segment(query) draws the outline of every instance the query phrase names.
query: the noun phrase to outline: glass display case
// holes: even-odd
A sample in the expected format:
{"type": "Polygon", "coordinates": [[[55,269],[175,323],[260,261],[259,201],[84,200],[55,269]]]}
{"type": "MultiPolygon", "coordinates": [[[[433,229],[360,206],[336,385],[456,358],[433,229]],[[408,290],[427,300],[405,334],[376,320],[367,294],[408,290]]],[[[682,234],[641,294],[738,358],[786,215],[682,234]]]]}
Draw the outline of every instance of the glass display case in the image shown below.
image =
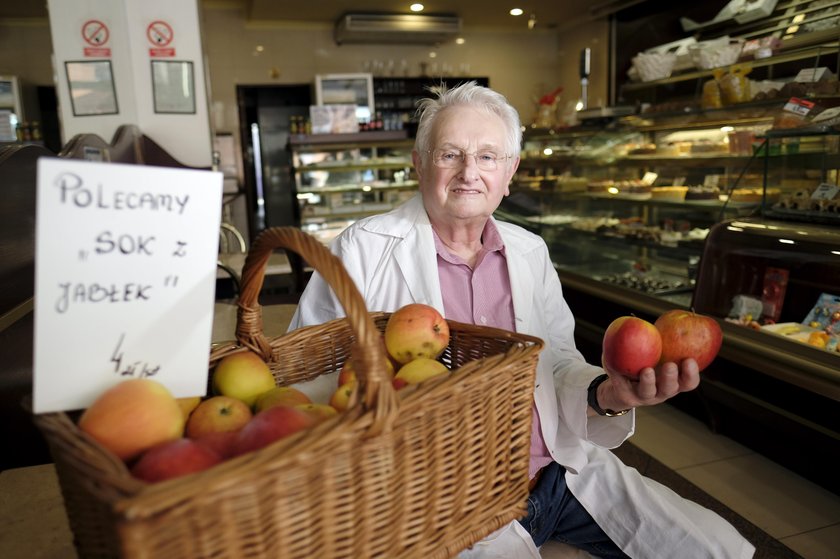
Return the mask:
{"type": "Polygon", "coordinates": [[[412,168],[411,153],[414,141],[407,139],[406,131],[385,131],[354,134],[291,135],[289,143],[292,159],[294,182],[299,210],[301,228],[326,242],[330,240],[348,225],[359,218],[387,211],[413,195],[417,188],[417,182],[412,168]]]}
{"type": "Polygon", "coordinates": [[[575,337],[579,350],[592,362],[599,362],[604,330],[615,317],[631,314],[652,321],[668,309],[687,308],[717,318],[725,334],[719,357],[702,374],[701,387],[670,402],[707,423],[712,428],[760,452],[830,490],[840,490],[833,466],[819,457],[840,454],[840,354],[837,350],[840,330],[840,219],[837,169],[840,165],[836,132],[772,131],[774,111],[728,119],[722,111],[711,111],[702,119],[697,115],[674,122],[662,119],[596,130],[528,132],[519,172],[498,215],[544,236],[576,321],[575,337]],[[733,134],[749,132],[746,148],[733,134]]]}
{"type": "Polygon", "coordinates": [[[761,192],[761,162],[729,151],[727,132],[714,122],[711,127],[690,133],[675,129],[650,130],[628,126],[617,126],[613,129],[580,129],[564,132],[531,130],[526,134],[520,167],[511,187],[511,195],[502,203],[498,216],[518,223],[546,238],[562,280],[580,281],[594,289],[592,280],[617,287],[630,296],[641,294],[686,308],[690,303],[696,269],[709,228],[723,219],[749,214],[759,208],[760,196],[744,201],[730,201],[728,187],[746,176],[761,192]],[[717,152],[698,147],[710,145],[713,139],[721,147],[717,152]],[[682,154],[676,154],[675,143],[688,145],[682,154]],[[756,169],[748,175],[742,171],[750,164],[756,169]]]}

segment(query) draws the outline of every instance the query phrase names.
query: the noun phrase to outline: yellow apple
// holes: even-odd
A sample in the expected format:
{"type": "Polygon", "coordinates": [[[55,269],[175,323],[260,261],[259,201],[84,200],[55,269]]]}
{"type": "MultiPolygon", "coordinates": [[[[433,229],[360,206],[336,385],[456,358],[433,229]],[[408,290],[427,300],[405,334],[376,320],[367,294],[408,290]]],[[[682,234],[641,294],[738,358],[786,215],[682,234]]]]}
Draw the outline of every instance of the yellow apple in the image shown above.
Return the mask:
{"type": "Polygon", "coordinates": [[[403,364],[420,357],[424,358],[437,359],[449,343],[449,325],[442,316],[435,308],[425,304],[413,303],[402,307],[390,315],[385,328],[384,337],[387,351],[398,363],[403,364]]]}
{"type": "Polygon", "coordinates": [[[306,404],[311,403],[311,400],[306,394],[299,390],[292,387],[284,386],[272,388],[258,396],[254,404],[254,411],[257,413],[271,407],[282,405],[293,406],[299,404],[306,404]]]}
{"type": "Polygon", "coordinates": [[[296,408],[309,414],[314,416],[318,422],[324,421],[338,414],[338,411],[332,406],[324,404],[312,403],[306,404],[298,404],[294,406],[296,408]]]}
{"type": "Polygon", "coordinates": [[[343,412],[348,408],[351,395],[352,395],[356,387],[356,381],[352,381],[339,387],[332,395],[328,404],[339,412],[343,412]]]}
{"type": "Polygon", "coordinates": [[[197,438],[212,433],[240,430],[252,417],[251,409],[239,399],[227,396],[214,396],[200,403],[192,413],[189,418],[186,425],[186,435],[191,438],[197,438]]]}
{"type": "MultiPolygon", "coordinates": [[[[345,362],[340,370],[338,377],[338,386],[346,384],[350,382],[356,381],[356,376],[355,369],[351,361],[349,360],[345,362]]],[[[393,379],[395,372],[394,366],[390,358],[386,360],[386,369],[389,379],[393,379]]]]}
{"type": "Polygon", "coordinates": [[[258,396],[275,387],[274,378],[267,364],[256,354],[250,351],[245,351],[226,356],[217,364],[213,378],[213,386],[215,394],[229,396],[241,400],[249,406],[253,406],[258,396]]]}
{"type": "Polygon", "coordinates": [[[200,396],[195,396],[193,397],[185,397],[176,399],[184,415],[184,418],[186,422],[192,412],[200,403],[202,399],[200,396]]]}
{"type": "Polygon", "coordinates": [[[409,384],[416,384],[437,376],[448,373],[449,369],[442,363],[433,359],[423,358],[417,358],[402,366],[397,373],[393,380],[393,387],[398,390],[409,384]]]}
{"type": "Polygon", "coordinates": [[[125,380],[106,390],[83,412],[77,426],[122,460],[131,460],[150,448],[164,442],[181,438],[184,430],[184,415],[177,401],[163,384],[149,378],[125,380]]]}

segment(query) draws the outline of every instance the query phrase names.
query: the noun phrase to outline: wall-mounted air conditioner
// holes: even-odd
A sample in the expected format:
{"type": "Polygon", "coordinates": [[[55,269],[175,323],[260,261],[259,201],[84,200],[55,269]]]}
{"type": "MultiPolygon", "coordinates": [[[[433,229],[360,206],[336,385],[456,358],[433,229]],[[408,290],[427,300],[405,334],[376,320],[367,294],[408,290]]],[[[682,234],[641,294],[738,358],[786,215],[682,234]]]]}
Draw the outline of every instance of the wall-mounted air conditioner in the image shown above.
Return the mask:
{"type": "Polygon", "coordinates": [[[334,32],[335,42],[340,45],[345,43],[366,44],[397,43],[430,44],[442,43],[455,38],[461,31],[461,19],[453,15],[418,15],[396,14],[345,14],[336,22],[334,32]]]}

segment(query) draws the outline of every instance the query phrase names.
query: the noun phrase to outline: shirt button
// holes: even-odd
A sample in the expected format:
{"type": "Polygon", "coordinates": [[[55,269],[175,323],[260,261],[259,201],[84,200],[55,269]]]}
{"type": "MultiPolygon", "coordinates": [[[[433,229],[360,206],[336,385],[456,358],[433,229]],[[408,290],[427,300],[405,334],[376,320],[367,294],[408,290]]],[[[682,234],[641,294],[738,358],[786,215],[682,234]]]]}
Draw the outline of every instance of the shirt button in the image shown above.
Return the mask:
{"type": "Polygon", "coordinates": [[[487,318],[483,316],[481,316],[480,319],[481,323],[486,325],[487,323],[487,318]]]}

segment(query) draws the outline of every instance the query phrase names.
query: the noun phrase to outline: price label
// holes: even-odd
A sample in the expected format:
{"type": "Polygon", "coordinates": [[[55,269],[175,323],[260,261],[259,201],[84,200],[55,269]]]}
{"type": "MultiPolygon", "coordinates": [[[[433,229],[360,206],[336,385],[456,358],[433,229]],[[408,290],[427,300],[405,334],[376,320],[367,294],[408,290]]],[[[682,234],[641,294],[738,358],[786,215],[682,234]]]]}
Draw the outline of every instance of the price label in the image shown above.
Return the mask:
{"type": "Polygon", "coordinates": [[[794,97],[789,99],[789,100],[784,106],[783,110],[795,114],[802,116],[806,116],[814,106],[813,102],[808,101],[794,97]]]}
{"type": "Polygon", "coordinates": [[[811,198],[813,200],[831,200],[835,198],[840,190],[839,186],[828,183],[823,183],[812,193],[811,198]]]}
{"type": "Polygon", "coordinates": [[[655,182],[658,177],[658,174],[654,172],[646,172],[642,178],[641,181],[646,185],[651,185],[655,182]]]}
{"type": "Polygon", "coordinates": [[[127,378],[151,378],[164,384],[177,398],[205,394],[212,323],[221,208],[222,174],[215,172],[49,158],[38,160],[37,179],[34,386],[33,408],[36,413],[80,409],[89,406],[103,391],[127,378]]]}
{"type": "Polygon", "coordinates": [[[711,175],[706,175],[704,178],[704,186],[709,187],[716,187],[719,185],[721,176],[713,174],[711,175]]]}

